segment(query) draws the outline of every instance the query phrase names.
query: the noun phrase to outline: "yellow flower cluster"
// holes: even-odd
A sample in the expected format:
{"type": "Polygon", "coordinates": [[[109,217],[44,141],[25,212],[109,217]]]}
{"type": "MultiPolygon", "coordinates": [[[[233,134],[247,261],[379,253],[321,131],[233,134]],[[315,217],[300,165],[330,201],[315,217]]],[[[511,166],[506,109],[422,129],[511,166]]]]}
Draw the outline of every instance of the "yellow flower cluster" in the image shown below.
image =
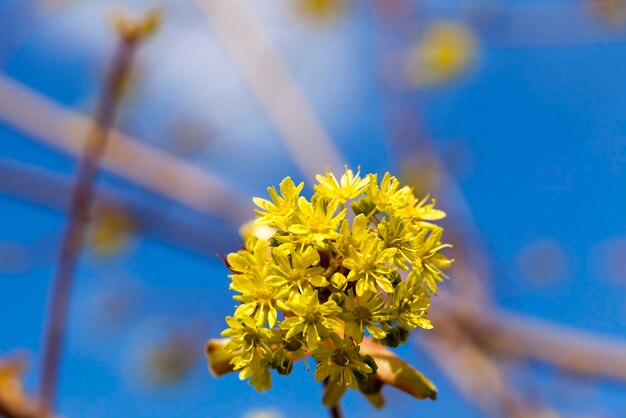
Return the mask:
{"type": "Polygon", "coordinates": [[[269,187],[270,200],[255,198],[254,202],[259,208],[256,223],[275,232],[266,240],[250,234],[242,250],[228,255],[227,264],[232,273],[230,288],[238,294],[233,298],[240,303],[233,316],[225,319],[229,327],[221,334],[231,338],[225,348],[233,356],[232,365],[260,391],[271,387],[270,368],[287,375],[292,371],[293,361],[311,355],[317,362],[315,378],[343,387],[356,389],[372,380],[377,368],[373,358],[359,354],[361,342],[367,333],[380,344],[395,347],[407,341],[410,331],[418,327],[427,329],[432,327],[426,316],[431,296],[444,276],[442,271],[453,263],[439,251],[451,245],[441,243],[443,228],[431,222],[444,218],[445,213],[434,208],[434,201],[427,198],[418,200],[408,186],[402,187],[397,179],[388,173],[380,179],[374,173],[363,177],[347,168],[339,180],[331,173],[317,176],[318,183],[310,200],[302,196],[303,182],[297,185],[288,177],[281,182],[279,190],[269,187]]]}

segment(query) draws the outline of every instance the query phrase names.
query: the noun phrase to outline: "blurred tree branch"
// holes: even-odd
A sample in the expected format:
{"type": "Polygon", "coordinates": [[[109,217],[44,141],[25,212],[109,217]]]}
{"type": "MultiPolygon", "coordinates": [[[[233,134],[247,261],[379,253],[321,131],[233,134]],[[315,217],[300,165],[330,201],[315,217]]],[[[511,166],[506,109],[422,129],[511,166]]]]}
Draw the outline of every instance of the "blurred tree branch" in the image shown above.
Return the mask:
{"type": "Polygon", "coordinates": [[[341,168],[346,160],[340,153],[326,132],[319,119],[304,96],[289,69],[258,18],[246,0],[195,0],[196,5],[203,13],[217,37],[257,99],[301,171],[310,180],[329,166],[335,169],[341,168]]]}
{"type": "MultiPolygon", "coordinates": [[[[248,202],[235,192],[234,188],[213,174],[162,151],[153,148],[115,130],[111,130],[108,146],[102,157],[101,166],[106,169],[125,179],[136,183],[147,189],[192,208],[204,214],[215,215],[228,220],[234,225],[244,222],[251,216],[251,212],[245,209],[248,202]]],[[[0,74],[0,96],[12,99],[0,101],[0,121],[27,134],[33,139],[50,145],[74,156],[79,156],[87,142],[85,135],[91,125],[91,119],[66,108],[50,99],[11,79],[0,74]]]]}
{"type": "Polygon", "coordinates": [[[582,376],[596,377],[626,382],[626,340],[619,338],[612,338],[563,326],[532,318],[526,315],[508,313],[502,310],[480,306],[456,296],[450,297],[443,293],[432,308],[432,318],[435,323],[444,325],[454,323],[472,338],[475,344],[490,352],[514,359],[528,359],[542,362],[582,376]]]}
{"type": "Polygon", "coordinates": [[[490,416],[496,417],[519,418],[556,418],[555,414],[544,408],[537,406],[538,400],[524,399],[514,390],[509,387],[502,362],[488,352],[482,349],[471,341],[468,334],[453,321],[437,324],[436,332],[420,340],[421,344],[428,352],[442,371],[448,376],[466,398],[490,416]]]}
{"type": "MultiPolygon", "coordinates": [[[[95,193],[93,207],[114,207],[122,209],[130,218],[135,229],[145,237],[152,237],[204,256],[226,251],[229,245],[234,246],[237,236],[235,226],[212,217],[201,222],[194,216],[176,216],[169,210],[146,204],[128,193],[124,193],[101,185],[95,193]]],[[[53,211],[66,213],[70,207],[67,198],[71,194],[72,179],[68,176],[38,167],[15,161],[0,158],[0,195],[5,195],[40,205],[53,211]]],[[[200,220],[204,216],[199,215],[200,220]]]]}
{"type": "Polygon", "coordinates": [[[119,42],[103,87],[95,113],[93,123],[86,139],[85,147],[79,162],[75,183],[72,191],[67,224],[61,246],[57,268],[53,281],[47,317],[47,325],[44,338],[39,387],[41,407],[43,411],[54,410],[59,369],[69,305],[76,267],[82,245],[94,194],[94,180],[98,171],[98,165],[107,145],[110,129],[113,124],[122,95],[124,91],[137,46],[152,32],[157,24],[159,15],[155,11],[147,13],[141,20],[133,22],[117,14],[113,23],[119,38],[119,42]]]}

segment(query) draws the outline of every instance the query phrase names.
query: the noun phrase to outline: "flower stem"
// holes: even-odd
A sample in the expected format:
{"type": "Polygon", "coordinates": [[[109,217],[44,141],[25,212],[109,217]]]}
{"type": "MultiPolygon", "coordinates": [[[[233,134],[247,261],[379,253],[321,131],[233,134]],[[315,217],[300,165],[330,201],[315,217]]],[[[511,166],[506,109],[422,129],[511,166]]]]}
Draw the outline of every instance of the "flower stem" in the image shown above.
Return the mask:
{"type": "MultiPolygon", "coordinates": [[[[343,418],[343,416],[341,408],[338,399],[336,399],[336,404],[328,407],[330,415],[331,418],[343,418]]],[[[326,388],[328,384],[328,379],[324,379],[323,384],[324,388],[326,388]]]]}
{"type": "Polygon", "coordinates": [[[329,410],[331,418],[343,418],[341,407],[340,407],[338,403],[337,405],[330,407],[329,410]]]}

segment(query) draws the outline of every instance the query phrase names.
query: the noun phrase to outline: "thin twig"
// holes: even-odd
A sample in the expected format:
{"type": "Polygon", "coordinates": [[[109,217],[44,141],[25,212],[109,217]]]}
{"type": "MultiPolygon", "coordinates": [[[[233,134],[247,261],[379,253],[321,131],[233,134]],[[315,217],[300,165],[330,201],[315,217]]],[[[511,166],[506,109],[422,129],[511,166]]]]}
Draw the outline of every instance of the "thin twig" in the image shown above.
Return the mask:
{"type": "Polygon", "coordinates": [[[137,45],[144,36],[128,36],[120,31],[120,39],[95,112],[93,125],[88,138],[84,152],[80,161],[71,199],[68,222],[66,226],[58,260],[58,267],[54,278],[48,314],[48,322],[44,342],[40,381],[40,399],[43,411],[53,411],[56,395],[58,372],[71,293],[78,259],[88,221],[90,208],[94,193],[93,181],[97,173],[99,161],[106,147],[109,130],[113,123],[130,70],[137,45]]]}
{"type": "Polygon", "coordinates": [[[343,418],[343,416],[341,408],[338,403],[337,405],[330,407],[329,406],[329,411],[331,418],[343,418]]]}
{"type": "MultiPolygon", "coordinates": [[[[338,402],[334,405],[328,407],[329,413],[331,418],[343,418],[343,416],[339,401],[336,401],[338,402]]],[[[327,379],[323,381],[323,385],[325,389],[326,388],[328,384],[328,379],[327,379]]]]}

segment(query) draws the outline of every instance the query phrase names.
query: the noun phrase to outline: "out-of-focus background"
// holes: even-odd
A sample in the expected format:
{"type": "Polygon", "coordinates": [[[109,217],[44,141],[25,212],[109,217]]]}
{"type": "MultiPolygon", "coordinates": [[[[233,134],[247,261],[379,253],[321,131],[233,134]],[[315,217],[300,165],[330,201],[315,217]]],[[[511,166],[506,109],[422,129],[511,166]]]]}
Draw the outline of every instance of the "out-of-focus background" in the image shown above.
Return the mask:
{"type": "Polygon", "coordinates": [[[445,224],[457,263],[450,275],[447,304],[468,303],[477,317],[442,312],[434,318],[435,331],[420,331],[399,353],[433,380],[440,390],[437,401],[420,401],[386,387],[387,406],[378,412],[356,392],[344,397],[345,417],[625,417],[626,409],[626,315],[626,1],[406,0],[0,0],[0,360],[22,355],[26,364],[22,375],[26,393],[36,396],[47,307],[72,188],[89,120],[101,97],[119,40],[109,21],[116,10],[136,17],[155,6],[161,11],[161,24],[153,35],[138,44],[115,120],[115,131],[96,182],[97,192],[74,283],[59,378],[57,413],[66,417],[320,417],[328,413],[320,404],[322,388],[300,363],[290,377],[274,376],[274,388],[260,395],[233,374],[216,379],[208,373],[203,352],[205,340],[218,336],[234,306],[226,269],[218,256],[237,248],[239,225],[254,216],[251,198],[286,176],[309,183],[330,165],[338,174],[346,163],[364,173],[392,171],[422,195],[430,192],[449,215],[445,224]]]}

